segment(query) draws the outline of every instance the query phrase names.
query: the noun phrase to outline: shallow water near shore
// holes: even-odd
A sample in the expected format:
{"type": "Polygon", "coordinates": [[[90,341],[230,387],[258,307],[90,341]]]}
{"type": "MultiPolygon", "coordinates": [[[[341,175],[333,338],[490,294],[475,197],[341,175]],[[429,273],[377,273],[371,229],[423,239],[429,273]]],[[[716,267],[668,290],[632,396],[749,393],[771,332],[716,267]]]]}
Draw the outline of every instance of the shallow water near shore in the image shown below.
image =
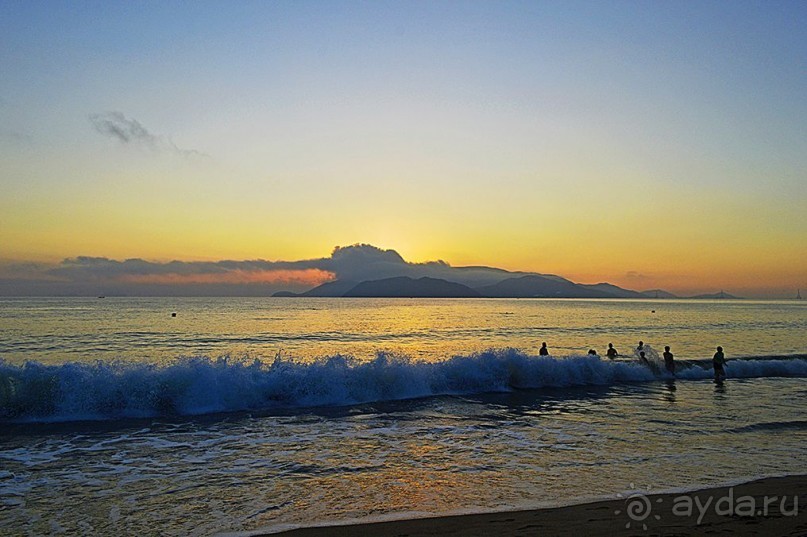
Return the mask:
{"type": "Polygon", "coordinates": [[[96,423],[11,426],[0,438],[2,526],[16,533],[68,530],[106,534],[118,531],[145,534],[196,534],[253,529],[283,523],[307,523],[411,512],[430,513],[524,507],[611,496],[635,486],[653,490],[721,483],[740,478],[803,471],[807,462],[807,421],[803,408],[807,387],[803,379],[735,379],[720,387],[709,381],[657,381],[619,386],[517,391],[510,393],[439,397],[279,414],[239,414],[170,420],[136,420],[129,423],[96,423]]]}
{"type": "MultiPolygon", "coordinates": [[[[308,311],[323,311],[319,326],[297,318],[284,329],[297,334],[288,357],[276,363],[265,332],[251,331],[255,344],[245,342],[231,316],[248,310],[253,300],[217,299],[206,313],[207,333],[198,319],[181,330],[174,326],[128,349],[123,342],[137,340],[149,311],[160,309],[160,323],[169,322],[174,299],[142,299],[126,319],[98,323],[99,341],[89,348],[91,300],[41,299],[3,309],[4,414],[0,437],[0,527],[12,534],[61,533],[195,535],[248,530],[281,524],[341,520],[416,512],[420,514],[531,507],[615,495],[632,487],[655,490],[719,484],[753,477],[803,472],[807,465],[807,361],[803,356],[807,311],[798,303],[674,303],[675,315],[663,313],[665,305],[631,302],[561,301],[375,302],[376,318],[367,302],[355,301],[356,313],[334,312],[325,300],[317,310],[285,311],[305,303],[274,301],[275,317],[308,318],[308,311]],[[622,349],[643,338],[657,348],[669,343],[681,360],[678,379],[646,369],[629,356],[612,363],[577,355],[600,339],[622,349]],[[728,363],[729,381],[717,385],[711,382],[707,359],[715,340],[731,352],[757,342],[760,351],[728,363]],[[22,391],[44,384],[53,400],[46,407],[27,406],[22,391]],[[536,357],[541,339],[566,350],[561,357],[536,357]],[[430,351],[414,357],[404,351],[422,339],[430,351]],[[478,339],[487,319],[500,319],[488,339],[478,339]],[[217,360],[218,354],[250,354],[249,361],[217,360]],[[51,326],[26,329],[40,313],[51,326]],[[202,356],[181,363],[169,358],[171,353],[202,356]],[[338,351],[356,347],[353,359],[334,358],[338,351]],[[430,340],[418,326],[436,325],[430,340]],[[517,347],[521,350],[483,351],[491,347],[517,347]],[[64,304],[84,312],[66,315],[64,304]],[[537,318],[557,321],[543,329],[537,318]],[[407,311],[401,325],[391,320],[407,311]],[[193,344],[194,334],[207,340],[193,344]]],[[[112,315],[106,302],[95,316],[112,315]]]]}

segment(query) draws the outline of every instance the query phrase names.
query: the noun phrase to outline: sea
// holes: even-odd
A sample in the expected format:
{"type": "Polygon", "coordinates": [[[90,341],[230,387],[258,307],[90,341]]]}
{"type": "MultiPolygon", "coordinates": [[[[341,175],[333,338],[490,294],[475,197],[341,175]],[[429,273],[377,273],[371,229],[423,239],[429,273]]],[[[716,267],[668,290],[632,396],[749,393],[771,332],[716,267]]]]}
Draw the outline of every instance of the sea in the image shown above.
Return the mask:
{"type": "Polygon", "coordinates": [[[801,301],[691,300],[208,298],[0,298],[0,535],[244,535],[306,525],[542,507],[622,496],[631,491],[681,490],[807,472],[807,303],[801,301]],[[714,383],[711,358],[719,344],[728,358],[726,381],[714,383]],[[668,373],[657,356],[669,345],[676,361],[675,375],[668,373]],[[642,340],[650,364],[640,363],[634,350],[642,340]],[[603,357],[610,342],[621,355],[613,360],[603,357]],[[551,355],[538,356],[543,341],[551,355]]]}

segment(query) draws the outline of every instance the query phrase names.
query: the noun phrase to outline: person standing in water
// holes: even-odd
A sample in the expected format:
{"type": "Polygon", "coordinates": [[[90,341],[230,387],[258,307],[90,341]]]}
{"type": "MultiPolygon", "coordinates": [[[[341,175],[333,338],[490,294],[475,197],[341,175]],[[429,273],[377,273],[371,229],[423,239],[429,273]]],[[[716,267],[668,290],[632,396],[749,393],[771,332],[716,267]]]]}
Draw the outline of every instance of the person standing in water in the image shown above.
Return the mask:
{"type": "Polygon", "coordinates": [[[606,355],[609,359],[614,359],[619,355],[616,349],[614,348],[612,343],[609,343],[606,355]]]}
{"type": "Polygon", "coordinates": [[[588,351],[588,355],[595,356],[599,356],[596,351],[595,349],[591,349],[588,351]]]}
{"type": "Polygon", "coordinates": [[[670,346],[665,346],[665,350],[663,354],[666,370],[671,374],[675,375],[675,368],[674,357],[670,350],[670,346]]]}
{"type": "Polygon", "coordinates": [[[718,346],[716,349],[717,351],[713,356],[714,380],[716,382],[720,382],[726,378],[725,367],[726,361],[722,346],[718,346]]]}
{"type": "Polygon", "coordinates": [[[658,375],[660,373],[659,368],[656,362],[649,360],[646,355],[645,351],[639,351],[639,361],[653,372],[654,375],[658,375]]]}
{"type": "Polygon", "coordinates": [[[539,355],[542,356],[548,356],[549,354],[546,342],[543,342],[541,347],[539,351],[539,355]]]}

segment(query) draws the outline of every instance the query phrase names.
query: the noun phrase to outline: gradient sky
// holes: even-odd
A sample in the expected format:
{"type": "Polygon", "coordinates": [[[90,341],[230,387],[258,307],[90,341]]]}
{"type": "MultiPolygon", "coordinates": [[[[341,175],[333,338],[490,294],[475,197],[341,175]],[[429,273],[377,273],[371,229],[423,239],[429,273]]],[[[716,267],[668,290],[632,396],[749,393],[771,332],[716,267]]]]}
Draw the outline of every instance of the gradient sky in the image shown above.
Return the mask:
{"type": "Polygon", "coordinates": [[[74,256],[137,257],[155,261],[241,259],[295,260],[327,256],[334,246],[362,242],[395,249],[411,262],[443,259],[453,265],[481,264],[561,275],[583,283],[607,281],[635,289],[662,288],[681,293],[724,290],[746,296],[791,297],[807,283],[807,2],[762,2],[533,2],[41,2],[6,0],[0,3],[0,260],[54,262],[74,256]]]}

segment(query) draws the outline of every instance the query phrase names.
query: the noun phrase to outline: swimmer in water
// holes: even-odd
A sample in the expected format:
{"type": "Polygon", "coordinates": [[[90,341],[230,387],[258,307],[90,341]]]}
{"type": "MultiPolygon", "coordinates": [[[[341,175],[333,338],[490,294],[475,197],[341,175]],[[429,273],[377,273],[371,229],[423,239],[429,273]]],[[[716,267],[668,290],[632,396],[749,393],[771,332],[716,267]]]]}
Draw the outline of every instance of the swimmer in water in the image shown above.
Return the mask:
{"type": "Polygon", "coordinates": [[[667,370],[670,374],[675,374],[675,368],[674,357],[670,350],[670,346],[665,346],[665,351],[663,355],[665,366],[667,370]]]}
{"type": "Polygon", "coordinates": [[[726,360],[721,345],[716,348],[717,352],[713,355],[714,381],[716,382],[722,382],[726,377],[725,368],[726,360]]]}

